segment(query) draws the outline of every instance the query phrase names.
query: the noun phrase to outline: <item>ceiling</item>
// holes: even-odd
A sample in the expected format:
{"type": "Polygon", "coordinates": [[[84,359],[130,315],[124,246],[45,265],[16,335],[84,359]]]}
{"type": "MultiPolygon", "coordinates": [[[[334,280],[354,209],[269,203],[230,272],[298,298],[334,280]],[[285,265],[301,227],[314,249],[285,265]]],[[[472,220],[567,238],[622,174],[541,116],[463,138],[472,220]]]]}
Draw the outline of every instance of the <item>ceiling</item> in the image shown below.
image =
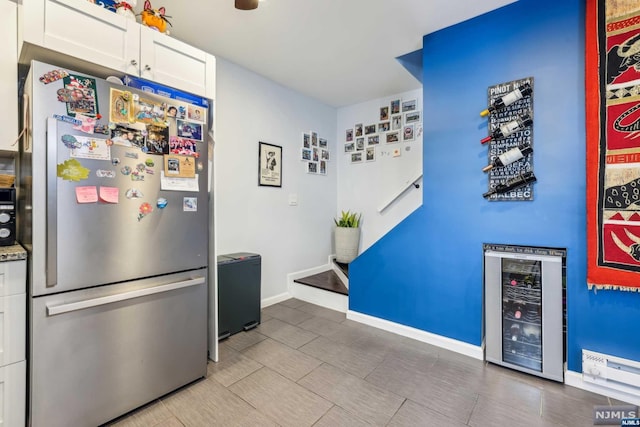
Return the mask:
{"type": "MultiPolygon", "coordinates": [[[[182,0],[151,0],[154,7],[164,6],[172,24],[170,28],[172,36],[239,65],[285,86],[335,107],[345,106],[418,88],[421,84],[394,59],[422,48],[422,36],[514,2],[512,0],[263,0],[255,11],[242,11],[234,9],[234,0],[201,0],[197,2],[186,2],[182,0]]],[[[470,39],[469,43],[482,43],[481,34],[470,39]]]]}

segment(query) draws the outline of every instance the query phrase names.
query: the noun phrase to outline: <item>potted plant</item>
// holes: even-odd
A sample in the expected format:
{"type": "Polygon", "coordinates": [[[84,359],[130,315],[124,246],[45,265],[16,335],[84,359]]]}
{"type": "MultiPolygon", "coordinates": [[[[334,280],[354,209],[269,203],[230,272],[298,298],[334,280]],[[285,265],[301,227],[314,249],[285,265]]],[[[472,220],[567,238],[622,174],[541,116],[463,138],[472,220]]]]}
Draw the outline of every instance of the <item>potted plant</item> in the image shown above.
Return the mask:
{"type": "Polygon", "coordinates": [[[360,226],[361,214],[353,213],[349,211],[342,211],[341,216],[334,220],[336,225],[335,236],[336,262],[349,264],[358,254],[360,235],[360,226]]]}

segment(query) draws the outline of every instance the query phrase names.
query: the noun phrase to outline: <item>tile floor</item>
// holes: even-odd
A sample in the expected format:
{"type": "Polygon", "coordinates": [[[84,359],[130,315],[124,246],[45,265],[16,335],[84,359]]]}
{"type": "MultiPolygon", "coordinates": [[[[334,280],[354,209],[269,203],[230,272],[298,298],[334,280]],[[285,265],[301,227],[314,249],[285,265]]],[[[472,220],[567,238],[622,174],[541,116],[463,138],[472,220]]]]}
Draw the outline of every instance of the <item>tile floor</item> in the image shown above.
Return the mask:
{"type": "Polygon", "coordinates": [[[253,330],[234,335],[220,344],[220,362],[209,362],[207,377],[166,396],[109,424],[114,427],[245,426],[339,427],[378,426],[592,426],[593,405],[621,404],[604,397],[473,359],[348,320],[343,314],[295,299],[291,299],[263,309],[261,326],[253,330]]]}

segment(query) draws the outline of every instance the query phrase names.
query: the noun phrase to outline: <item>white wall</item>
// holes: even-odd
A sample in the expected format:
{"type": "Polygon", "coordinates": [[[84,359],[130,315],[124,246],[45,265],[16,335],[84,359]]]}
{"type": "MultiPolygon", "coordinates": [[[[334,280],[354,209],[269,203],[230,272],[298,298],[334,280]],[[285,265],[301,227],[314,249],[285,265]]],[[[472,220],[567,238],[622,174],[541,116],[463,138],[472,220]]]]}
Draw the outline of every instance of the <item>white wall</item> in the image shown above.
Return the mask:
{"type": "Polygon", "coordinates": [[[422,172],[422,135],[416,137],[413,142],[403,142],[386,145],[384,133],[380,133],[380,143],[376,149],[376,161],[352,164],[350,154],[344,153],[345,135],[346,129],[353,128],[356,123],[371,124],[379,124],[380,107],[387,105],[394,99],[408,100],[417,99],[417,109],[422,112],[422,90],[418,89],[389,97],[381,98],[338,109],[336,142],[338,147],[334,156],[338,164],[338,176],[337,211],[346,210],[361,212],[363,220],[361,228],[361,253],[369,247],[422,204],[422,189],[411,188],[380,214],[377,209],[395,195],[403,185],[422,172]],[[401,148],[401,157],[391,157],[394,148],[401,148]]]}
{"type": "Polygon", "coordinates": [[[217,62],[215,143],[214,152],[216,203],[217,254],[240,252],[254,252],[262,255],[262,300],[287,292],[286,274],[324,264],[331,253],[333,222],[336,206],[337,161],[342,159],[336,152],[336,109],[286,88],[235,64],[218,57],[217,62]],[[306,174],[305,163],[299,160],[303,132],[316,131],[327,140],[333,159],[329,163],[327,176],[306,174]],[[282,188],[258,187],[258,141],[283,146],[282,188]],[[297,194],[298,206],[289,206],[289,197],[297,194]]]}

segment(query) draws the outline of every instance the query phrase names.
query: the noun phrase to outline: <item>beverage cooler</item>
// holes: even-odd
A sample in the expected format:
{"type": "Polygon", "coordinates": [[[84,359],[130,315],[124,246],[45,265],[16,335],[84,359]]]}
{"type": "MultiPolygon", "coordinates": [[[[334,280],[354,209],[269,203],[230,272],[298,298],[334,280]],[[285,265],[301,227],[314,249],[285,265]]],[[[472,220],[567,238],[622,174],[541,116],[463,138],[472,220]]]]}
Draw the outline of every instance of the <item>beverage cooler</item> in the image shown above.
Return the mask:
{"type": "Polygon", "coordinates": [[[557,249],[485,244],[484,251],[485,281],[485,329],[486,361],[556,381],[563,381],[564,351],[564,262],[566,255],[564,250],[557,249]]]}

